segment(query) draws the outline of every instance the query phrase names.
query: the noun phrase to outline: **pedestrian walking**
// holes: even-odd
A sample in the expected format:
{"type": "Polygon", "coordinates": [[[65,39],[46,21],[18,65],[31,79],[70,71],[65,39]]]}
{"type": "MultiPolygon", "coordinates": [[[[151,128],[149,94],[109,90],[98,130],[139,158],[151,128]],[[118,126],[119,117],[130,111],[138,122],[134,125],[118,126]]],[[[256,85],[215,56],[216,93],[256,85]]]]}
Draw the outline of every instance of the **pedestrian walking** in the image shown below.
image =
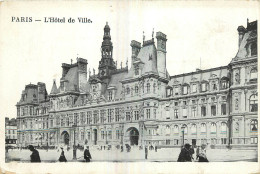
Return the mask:
{"type": "Polygon", "coordinates": [[[90,162],[90,159],[92,159],[89,149],[89,148],[87,145],[84,152],[84,160],[85,158],[86,162],[90,162]]]}
{"type": "Polygon", "coordinates": [[[192,162],[192,154],[194,153],[194,149],[192,152],[191,145],[187,143],[188,144],[185,144],[183,148],[182,148],[178,158],[177,162],[192,162]]]}
{"type": "Polygon", "coordinates": [[[200,148],[198,146],[197,153],[197,158],[199,158],[198,162],[209,162],[206,155],[206,145],[204,144],[202,144],[200,148]]]}
{"type": "Polygon", "coordinates": [[[30,156],[31,160],[31,162],[41,162],[40,158],[39,153],[34,147],[35,146],[29,145],[28,148],[32,153],[30,156]]]}
{"type": "Polygon", "coordinates": [[[155,152],[157,152],[157,146],[155,146],[155,152]]]}
{"type": "Polygon", "coordinates": [[[60,157],[59,158],[59,162],[67,162],[67,160],[64,154],[63,148],[61,146],[61,152],[62,150],[60,157]]]}
{"type": "Polygon", "coordinates": [[[146,145],[145,147],[145,159],[149,158],[148,157],[148,149],[146,145]]]}

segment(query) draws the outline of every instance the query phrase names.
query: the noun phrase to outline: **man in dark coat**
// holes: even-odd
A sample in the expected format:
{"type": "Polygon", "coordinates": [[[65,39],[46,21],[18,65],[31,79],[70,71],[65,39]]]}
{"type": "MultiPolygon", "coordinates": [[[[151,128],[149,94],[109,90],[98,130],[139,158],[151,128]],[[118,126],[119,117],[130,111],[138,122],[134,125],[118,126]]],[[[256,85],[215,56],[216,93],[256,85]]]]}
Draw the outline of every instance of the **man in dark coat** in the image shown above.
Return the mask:
{"type": "Polygon", "coordinates": [[[91,157],[92,158],[90,153],[89,150],[88,146],[87,146],[84,152],[84,160],[85,158],[86,162],[90,162],[91,157]]]}
{"type": "Polygon", "coordinates": [[[145,147],[145,159],[147,159],[148,155],[148,149],[146,145],[145,147]]]}
{"type": "Polygon", "coordinates": [[[32,153],[30,157],[31,158],[31,162],[41,162],[40,158],[39,153],[34,147],[35,146],[29,145],[28,148],[31,152],[32,150],[32,153]]]}
{"type": "Polygon", "coordinates": [[[192,162],[192,155],[194,152],[195,151],[191,149],[191,145],[187,143],[188,144],[185,144],[183,148],[182,148],[178,158],[177,162],[192,162]]]}

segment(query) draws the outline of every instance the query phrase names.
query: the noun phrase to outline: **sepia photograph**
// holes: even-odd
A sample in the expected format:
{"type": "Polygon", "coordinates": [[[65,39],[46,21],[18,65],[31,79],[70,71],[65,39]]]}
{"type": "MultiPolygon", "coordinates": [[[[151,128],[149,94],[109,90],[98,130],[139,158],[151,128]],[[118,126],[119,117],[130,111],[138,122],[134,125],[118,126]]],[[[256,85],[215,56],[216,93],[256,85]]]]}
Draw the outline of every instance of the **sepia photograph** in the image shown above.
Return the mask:
{"type": "Polygon", "coordinates": [[[223,2],[205,1],[188,2],[174,1],[122,1],[103,1],[99,2],[89,1],[70,1],[64,2],[54,1],[0,2],[0,79],[1,99],[0,103],[1,131],[6,133],[1,135],[1,171],[22,173],[74,173],[73,165],[67,172],[59,166],[70,164],[87,167],[93,173],[219,173],[228,172],[213,165],[235,166],[229,173],[258,172],[258,43],[257,36],[259,12],[258,1],[223,2]],[[30,168],[31,164],[41,168],[41,172],[30,168]],[[57,167],[47,169],[43,164],[57,167]],[[101,171],[100,164],[105,166],[101,171]],[[200,170],[196,166],[205,167],[200,170]],[[190,170],[184,166],[191,166],[190,170]],[[250,171],[246,168],[250,166],[250,171]]]}

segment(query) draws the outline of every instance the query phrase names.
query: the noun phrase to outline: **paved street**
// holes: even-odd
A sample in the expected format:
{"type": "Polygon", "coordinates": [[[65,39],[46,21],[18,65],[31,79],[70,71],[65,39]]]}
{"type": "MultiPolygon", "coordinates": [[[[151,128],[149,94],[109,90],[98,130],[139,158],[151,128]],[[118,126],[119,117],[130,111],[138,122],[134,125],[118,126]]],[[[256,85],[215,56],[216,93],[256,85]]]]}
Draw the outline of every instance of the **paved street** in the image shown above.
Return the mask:
{"type": "MultiPolygon", "coordinates": [[[[144,159],[145,153],[144,155],[144,150],[140,150],[136,148],[132,148],[131,152],[119,152],[121,151],[116,149],[112,150],[102,150],[102,151],[90,148],[90,150],[92,157],[92,161],[105,162],[109,161],[114,162],[123,162],[121,161],[127,162],[150,161],[161,161],[176,162],[179,154],[180,150],[179,148],[172,148],[160,149],[156,152],[152,150],[148,152],[148,159],[146,160],[144,159]]],[[[216,149],[207,149],[207,155],[210,162],[241,161],[252,161],[257,162],[257,150],[238,150],[216,149]]],[[[30,162],[30,156],[31,152],[28,150],[14,150],[10,150],[6,156],[6,162],[15,161],[26,162],[30,162]]],[[[60,155],[61,151],[55,150],[38,150],[41,158],[42,162],[57,162],[60,155]]],[[[72,150],[68,151],[65,150],[65,155],[68,161],[73,161],[73,154],[72,150]]],[[[83,161],[83,151],[77,150],[77,161],[83,161]]]]}

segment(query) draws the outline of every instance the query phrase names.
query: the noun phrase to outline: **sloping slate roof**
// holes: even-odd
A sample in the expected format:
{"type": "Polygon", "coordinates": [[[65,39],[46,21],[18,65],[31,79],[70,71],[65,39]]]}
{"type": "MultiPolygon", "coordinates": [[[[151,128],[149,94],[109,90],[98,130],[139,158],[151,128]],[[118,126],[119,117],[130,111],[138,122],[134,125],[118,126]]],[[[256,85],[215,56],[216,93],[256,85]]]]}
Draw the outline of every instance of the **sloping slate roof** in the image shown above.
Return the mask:
{"type": "Polygon", "coordinates": [[[152,44],[142,47],[137,57],[138,59],[139,57],[142,62],[146,62],[145,63],[142,70],[141,71],[142,74],[151,73],[153,73],[158,74],[157,67],[157,53],[156,48],[154,44],[152,44]]]}
{"type": "Polygon", "coordinates": [[[65,87],[66,91],[77,91],[76,87],[75,89],[75,85],[76,85],[78,89],[78,67],[72,67],[68,72],[65,77],[65,81],[66,80],[69,82],[65,83],[66,85],[65,87]]]}
{"type": "Polygon", "coordinates": [[[53,84],[50,94],[57,94],[59,92],[56,85],[56,81],[54,81],[53,84]]]}
{"type": "MultiPolygon", "coordinates": [[[[109,82],[108,87],[115,86],[116,88],[115,99],[119,99],[121,96],[122,89],[122,85],[120,81],[123,81],[121,80],[125,79],[126,75],[127,75],[127,71],[123,72],[117,74],[113,74],[111,78],[110,83],[109,82]]],[[[106,97],[108,95],[108,91],[106,91],[105,93],[106,97]]]]}
{"type": "Polygon", "coordinates": [[[248,40],[250,33],[253,31],[250,31],[246,33],[245,34],[242,40],[240,45],[239,50],[236,56],[238,58],[245,58],[247,54],[246,47],[245,47],[247,43],[247,38],[248,40]]]}

